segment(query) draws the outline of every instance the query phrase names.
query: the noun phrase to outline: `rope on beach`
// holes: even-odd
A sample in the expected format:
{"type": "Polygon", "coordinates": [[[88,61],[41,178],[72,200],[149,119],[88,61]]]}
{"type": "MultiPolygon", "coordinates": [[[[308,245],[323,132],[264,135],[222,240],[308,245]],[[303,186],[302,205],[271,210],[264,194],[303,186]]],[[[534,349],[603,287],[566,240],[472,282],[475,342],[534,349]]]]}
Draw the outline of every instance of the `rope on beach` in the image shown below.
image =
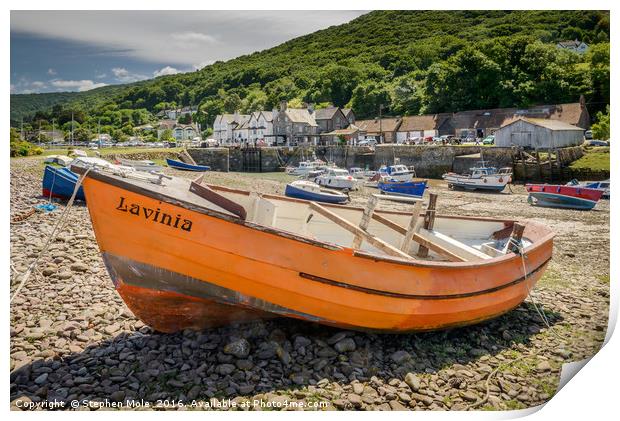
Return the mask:
{"type": "Polygon", "coordinates": [[[23,275],[21,281],[10,299],[10,304],[19,293],[32,273],[40,259],[47,250],[52,242],[56,237],[57,232],[62,225],[63,229],[68,218],[69,212],[73,204],[79,188],[91,168],[87,168],[85,172],[77,181],[73,192],[64,210],[47,239],[43,247],[23,275]]]}
{"type": "MultiPolygon", "coordinates": [[[[523,246],[521,242],[511,238],[509,240],[510,245],[517,249],[518,253],[521,257],[522,265],[524,273],[524,280],[528,293],[528,297],[531,299],[536,311],[543,322],[553,334],[562,340],[566,339],[554,330],[552,328],[544,312],[538,305],[527,283],[528,276],[525,261],[525,256],[523,252],[523,246]]],[[[506,368],[523,359],[529,357],[538,357],[537,351],[531,350],[530,353],[521,356],[503,365],[500,365],[491,372],[487,378],[485,386],[486,390],[485,397],[467,406],[466,410],[474,409],[475,408],[486,403],[490,395],[490,380],[498,373],[501,368],[506,368]]]]}

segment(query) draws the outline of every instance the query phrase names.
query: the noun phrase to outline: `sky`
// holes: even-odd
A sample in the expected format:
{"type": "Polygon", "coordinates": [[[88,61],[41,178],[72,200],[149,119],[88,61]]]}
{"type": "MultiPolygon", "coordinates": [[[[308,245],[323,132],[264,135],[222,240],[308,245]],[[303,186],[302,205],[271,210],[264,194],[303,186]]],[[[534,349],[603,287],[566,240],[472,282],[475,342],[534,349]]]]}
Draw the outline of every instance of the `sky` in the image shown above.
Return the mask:
{"type": "Polygon", "coordinates": [[[245,54],[270,48],[290,39],[335,25],[345,23],[364,13],[360,11],[331,11],[11,11],[11,93],[28,93],[74,91],[84,91],[106,85],[132,82],[169,74],[196,70],[219,60],[226,60],[245,54]]]}

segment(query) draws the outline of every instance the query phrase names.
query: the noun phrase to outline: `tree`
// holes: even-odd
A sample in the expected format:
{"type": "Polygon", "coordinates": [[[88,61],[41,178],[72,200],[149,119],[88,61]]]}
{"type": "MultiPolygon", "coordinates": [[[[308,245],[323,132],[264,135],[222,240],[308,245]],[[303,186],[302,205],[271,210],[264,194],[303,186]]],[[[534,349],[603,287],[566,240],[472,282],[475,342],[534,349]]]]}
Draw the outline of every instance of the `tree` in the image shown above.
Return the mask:
{"type": "Polygon", "coordinates": [[[159,138],[162,141],[166,142],[173,141],[175,140],[172,134],[172,130],[168,129],[165,129],[161,134],[159,138]]]}
{"type": "Polygon", "coordinates": [[[597,122],[591,126],[593,137],[596,139],[608,140],[610,137],[610,108],[608,104],[606,108],[606,113],[600,112],[596,113],[596,118],[597,122]]]}
{"type": "Polygon", "coordinates": [[[78,142],[87,142],[91,140],[92,136],[91,132],[86,127],[82,126],[74,130],[73,139],[78,142]]]}
{"type": "Polygon", "coordinates": [[[380,106],[387,107],[390,103],[390,94],[387,88],[384,84],[377,82],[367,82],[356,87],[353,93],[351,101],[351,107],[355,110],[356,114],[362,117],[374,117],[378,115],[379,109],[380,106]]]}

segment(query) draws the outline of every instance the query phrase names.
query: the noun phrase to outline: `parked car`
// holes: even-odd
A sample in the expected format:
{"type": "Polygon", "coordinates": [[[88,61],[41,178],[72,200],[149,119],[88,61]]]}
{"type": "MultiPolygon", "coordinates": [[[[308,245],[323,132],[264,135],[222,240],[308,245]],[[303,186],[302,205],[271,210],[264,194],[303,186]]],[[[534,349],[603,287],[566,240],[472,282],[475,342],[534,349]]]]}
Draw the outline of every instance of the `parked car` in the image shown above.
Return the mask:
{"type": "Polygon", "coordinates": [[[585,131],[584,135],[586,140],[590,140],[593,139],[593,134],[591,130],[586,130],[588,131],[585,131]]]}
{"type": "Polygon", "coordinates": [[[588,146],[609,146],[609,141],[597,140],[589,140],[587,143],[588,146]]]}
{"type": "Polygon", "coordinates": [[[482,140],[482,144],[485,145],[494,145],[495,140],[495,136],[494,135],[490,135],[488,136],[482,140]]]}
{"type": "Polygon", "coordinates": [[[374,140],[367,139],[357,142],[357,146],[368,146],[372,147],[376,145],[377,142],[374,140]]]}

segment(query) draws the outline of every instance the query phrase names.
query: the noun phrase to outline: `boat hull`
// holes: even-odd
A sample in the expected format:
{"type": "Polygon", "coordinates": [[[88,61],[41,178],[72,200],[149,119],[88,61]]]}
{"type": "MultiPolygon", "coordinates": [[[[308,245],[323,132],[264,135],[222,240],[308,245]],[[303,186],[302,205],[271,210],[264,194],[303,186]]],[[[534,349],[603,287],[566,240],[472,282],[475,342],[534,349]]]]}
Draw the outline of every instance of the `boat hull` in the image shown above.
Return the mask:
{"type": "Polygon", "coordinates": [[[326,203],[341,204],[345,203],[349,200],[347,196],[343,194],[342,195],[330,194],[324,194],[311,192],[288,184],[285,189],[285,194],[286,196],[300,199],[304,200],[315,201],[326,203]]]}
{"type": "Polygon", "coordinates": [[[477,190],[495,191],[500,192],[504,190],[506,186],[511,180],[511,176],[498,176],[490,175],[483,178],[473,178],[450,174],[446,174],[442,177],[450,186],[472,191],[477,190]]]}
{"type": "MultiPolygon", "coordinates": [[[[47,165],[44,171],[44,175],[42,183],[42,194],[46,197],[52,197],[64,199],[69,199],[72,195],[79,176],[66,168],[58,168],[47,165]]],[[[76,200],[85,200],[84,190],[81,185],[76,194],[76,200]]]]}
{"type": "Polygon", "coordinates": [[[395,182],[387,181],[385,182],[380,182],[376,185],[380,191],[389,194],[393,194],[407,196],[422,197],[426,188],[427,183],[426,181],[416,182],[395,182]]]}
{"type": "Polygon", "coordinates": [[[545,185],[527,184],[526,189],[529,193],[528,202],[536,206],[574,209],[581,210],[590,210],[594,208],[604,193],[600,190],[577,186],[545,185]]]}
{"type": "Polygon", "coordinates": [[[84,183],[90,213],[97,240],[116,288],[131,310],[143,321],[159,331],[170,332],[186,328],[201,328],[259,318],[283,316],[345,328],[385,332],[424,331],[476,323],[502,314],[521,304],[541,276],[551,256],[553,236],[533,223],[527,226],[525,235],[532,237],[541,236],[535,247],[526,248],[527,260],[511,253],[489,262],[457,263],[422,261],[406,262],[396,258],[379,258],[344,247],[334,246],[288,235],[244,221],[218,216],[176,200],[169,201],[149,191],[125,185],[125,181],[90,172],[84,183]],[[189,231],[144,217],[139,209],[157,209],[161,214],[176,215],[182,220],[191,222],[189,231]]]}
{"type": "Polygon", "coordinates": [[[204,172],[210,170],[209,166],[198,165],[188,164],[184,162],[167,158],[166,160],[169,167],[176,169],[190,171],[204,172]]]}

